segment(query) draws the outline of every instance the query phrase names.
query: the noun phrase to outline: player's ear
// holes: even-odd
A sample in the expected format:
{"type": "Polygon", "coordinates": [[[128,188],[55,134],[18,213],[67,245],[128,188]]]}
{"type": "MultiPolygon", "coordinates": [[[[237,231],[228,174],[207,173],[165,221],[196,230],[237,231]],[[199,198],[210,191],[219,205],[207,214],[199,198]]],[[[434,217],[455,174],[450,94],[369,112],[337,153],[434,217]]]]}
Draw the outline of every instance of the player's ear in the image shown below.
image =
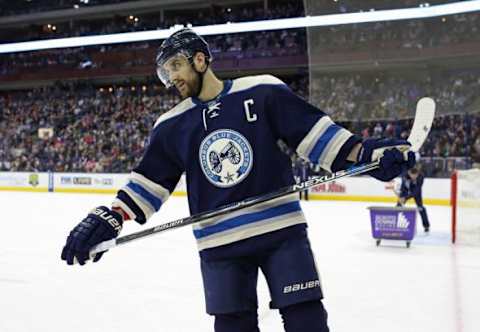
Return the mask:
{"type": "Polygon", "coordinates": [[[193,58],[194,64],[196,68],[199,72],[203,72],[206,71],[207,67],[206,59],[205,54],[201,52],[197,52],[194,56],[193,58]]]}

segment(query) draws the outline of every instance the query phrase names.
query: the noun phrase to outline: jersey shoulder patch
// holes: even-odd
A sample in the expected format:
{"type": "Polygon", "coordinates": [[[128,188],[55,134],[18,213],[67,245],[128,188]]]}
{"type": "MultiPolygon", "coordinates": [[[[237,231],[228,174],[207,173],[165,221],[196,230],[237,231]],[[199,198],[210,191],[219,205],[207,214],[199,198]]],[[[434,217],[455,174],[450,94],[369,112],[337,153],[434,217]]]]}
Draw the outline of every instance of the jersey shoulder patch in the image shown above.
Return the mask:
{"type": "Polygon", "coordinates": [[[233,93],[238,92],[252,88],[261,85],[285,85],[285,83],[273,75],[266,74],[264,75],[259,75],[242,77],[237,79],[233,80],[231,90],[228,92],[233,93]]]}
{"type": "Polygon", "coordinates": [[[193,102],[192,98],[189,98],[184,100],[178,104],[173,108],[165,113],[159,116],[159,117],[155,123],[154,128],[156,128],[159,124],[176,117],[194,108],[197,105],[193,102]]]}

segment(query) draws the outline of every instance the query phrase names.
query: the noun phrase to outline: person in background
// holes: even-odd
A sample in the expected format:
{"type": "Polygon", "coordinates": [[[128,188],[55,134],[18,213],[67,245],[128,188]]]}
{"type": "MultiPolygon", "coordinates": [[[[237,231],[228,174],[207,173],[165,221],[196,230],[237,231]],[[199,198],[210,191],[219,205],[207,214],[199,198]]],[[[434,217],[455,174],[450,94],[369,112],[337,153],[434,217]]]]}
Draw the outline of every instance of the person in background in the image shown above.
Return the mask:
{"type": "Polygon", "coordinates": [[[428,233],[430,229],[430,225],[426,209],[423,204],[422,193],[422,188],[424,181],[424,177],[419,168],[415,167],[408,170],[402,177],[401,185],[398,199],[397,206],[404,206],[409,199],[414,198],[416,204],[421,217],[423,226],[426,233],[428,233]]]}
{"type": "MultiPolygon", "coordinates": [[[[310,165],[308,162],[297,156],[296,155],[293,159],[294,176],[297,183],[301,183],[307,181],[310,177],[310,165]]],[[[308,189],[303,191],[299,192],[299,195],[300,199],[309,200],[309,199],[308,195],[309,191],[308,189]]]]}

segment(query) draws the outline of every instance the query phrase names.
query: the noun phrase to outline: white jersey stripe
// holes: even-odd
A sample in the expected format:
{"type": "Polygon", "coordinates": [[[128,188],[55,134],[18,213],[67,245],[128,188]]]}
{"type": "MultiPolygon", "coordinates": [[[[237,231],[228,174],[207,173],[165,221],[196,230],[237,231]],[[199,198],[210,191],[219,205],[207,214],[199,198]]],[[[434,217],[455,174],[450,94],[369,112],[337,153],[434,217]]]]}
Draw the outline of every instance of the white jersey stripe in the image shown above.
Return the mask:
{"type": "Polygon", "coordinates": [[[306,222],[302,211],[297,211],[291,213],[276,217],[259,221],[253,224],[250,224],[239,227],[220,233],[214,234],[204,238],[197,240],[198,249],[202,250],[223,245],[256,236],[267,233],[298,224],[301,224],[306,222]]]}
{"type": "Polygon", "coordinates": [[[154,128],[158,126],[161,123],[167,120],[177,116],[195,107],[196,106],[194,102],[193,102],[191,98],[189,98],[184,100],[172,109],[165,113],[160,116],[155,123],[154,128]]]}
{"type": "Polygon", "coordinates": [[[129,188],[129,187],[126,186],[121,189],[122,190],[127,193],[130,197],[137,205],[142,211],[144,214],[147,221],[154,213],[156,211],[152,205],[142,197],[129,188]]]}
{"type": "MultiPolygon", "coordinates": [[[[301,141],[296,150],[299,156],[308,160],[308,158],[312,150],[315,146],[318,141],[330,126],[335,123],[327,116],[325,116],[316,122],[316,123],[302,141],[301,141]]],[[[315,163],[316,161],[311,160],[315,163]]]]}
{"type": "Polygon", "coordinates": [[[140,185],[153,195],[159,198],[162,202],[162,204],[167,200],[170,195],[170,193],[167,189],[160,185],[148,179],[139,173],[133,172],[130,175],[130,180],[140,185]]]}
{"type": "Polygon", "coordinates": [[[243,77],[236,79],[232,81],[232,86],[229,91],[229,94],[247,90],[256,86],[263,85],[286,85],[281,80],[271,75],[260,75],[256,76],[251,76],[243,77]]]}
{"type": "Polygon", "coordinates": [[[330,141],[321,155],[319,159],[318,164],[323,168],[331,172],[331,167],[333,163],[341,148],[345,143],[353,134],[347,130],[342,128],[335,135],[330,141]]]}
{"type": "Polygon", "coordinates": [[[298,201],[298,194],[294,193],[287,196],[278,198],[273,200],[258,204],[254,206],[248,208],[242,209],[224,216],[212,218],[208,219],[203,222],[193,225],[193,230],[200,230],[210,226],[218,224],[226,220],[234,218],[243,215],[255,212],[257,212],[276,206],[291,202],[298,201]]]}

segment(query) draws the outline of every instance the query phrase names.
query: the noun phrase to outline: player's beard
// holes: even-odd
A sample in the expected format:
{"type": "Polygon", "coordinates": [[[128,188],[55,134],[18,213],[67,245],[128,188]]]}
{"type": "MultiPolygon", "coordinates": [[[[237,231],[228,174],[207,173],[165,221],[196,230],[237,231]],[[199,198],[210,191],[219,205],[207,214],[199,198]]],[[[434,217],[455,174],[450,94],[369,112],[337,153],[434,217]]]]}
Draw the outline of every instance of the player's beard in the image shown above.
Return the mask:
{"type": "Polygon", "coordinates": [[[184,80],[181,85],[177,87],[177,89],[181,95],[182,99],[188,99],[186,98],[197,96],[200,92],[198,91],[200,86],[200,80],[198,75],[193,75],[191,80],[189,81],[184,80]]]}

